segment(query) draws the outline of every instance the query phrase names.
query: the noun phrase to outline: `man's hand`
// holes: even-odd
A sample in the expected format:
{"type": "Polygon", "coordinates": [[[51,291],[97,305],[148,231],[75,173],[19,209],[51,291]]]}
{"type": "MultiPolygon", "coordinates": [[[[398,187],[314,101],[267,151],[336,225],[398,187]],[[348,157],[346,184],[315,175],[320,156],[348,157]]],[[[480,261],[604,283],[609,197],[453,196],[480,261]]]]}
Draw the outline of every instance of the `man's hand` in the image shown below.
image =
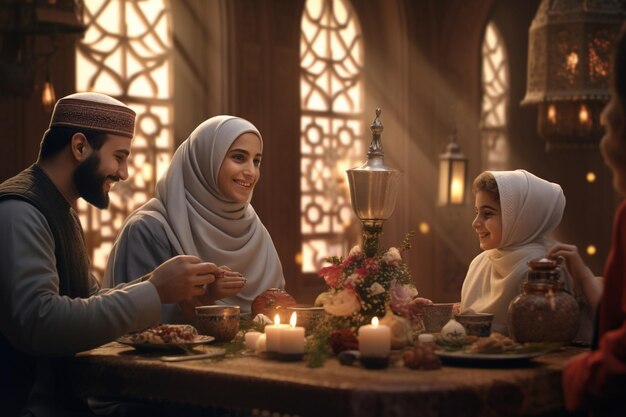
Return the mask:
{"type": "Polygon", "coordinates": [[[175,303],[182,300],[205,294],[205,285],[210,284],[215,281],[215,275],[222,275],[222,270],[212,263],[202,262],[199,258],[189,255],[180,255],[170,259],[159,266],[151,273],[148,279],[156,288],[162,303],[175,303]]]}

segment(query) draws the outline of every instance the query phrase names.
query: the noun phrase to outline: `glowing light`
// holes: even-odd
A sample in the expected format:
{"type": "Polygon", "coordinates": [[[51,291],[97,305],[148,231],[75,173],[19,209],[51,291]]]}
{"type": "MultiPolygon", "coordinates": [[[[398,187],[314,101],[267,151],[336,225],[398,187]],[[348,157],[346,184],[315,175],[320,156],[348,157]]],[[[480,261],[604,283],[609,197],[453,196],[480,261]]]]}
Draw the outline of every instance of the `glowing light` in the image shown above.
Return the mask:
{"type": "Polygon", "coordinates": [[[586,249],[586,253],[590,256],[594,256],[597,252],[597,250],[595,246],[593,245],[588,245],[586,249]]]}
{"type": "Polygon", "coordinates": [[[42,103],[46,112],[51,112],[56,102],[56,96],[53,84],[51,82],[48,78],[43,86],[41,97],[42,103]]]}
{"type": "Polygon", "coordinates": [[[463,185],[461,179],[457,178],[453,178],[451,185],[451,196],[450,201],[454,203],[462,203],[463,195],[463,185]]]}
{"type": "Polygon", "coordinates": [[[421,222],[419,225],[419,231],[420,233],[425,235],[429,233],[430,231],[430,227],[428,223],[426,222],[421,222]]]}
{"type": "Polygon", "coordinates": [[[554,104],[548,105],[547,116],[549,123],[554,124],[556,124],[557,118],[557,113],[556,108],[554,104]]]}
{"type": "Polygon", "coordinates": [[[589,112],[586,106],[584,104],[580,106],[579,115],[579,120],[580,124],[584,125],[589,124],[590,121],[589,112]]]}
{"type": "Polygon", "coordinates": [[[379,321],[378,317],[373,317],[371,321],[371,325],[375,328],[379,326],[379,321]]]}
{"type": "Polygon", "coordinates": [[[296,312],[293,312],[290,318],[290,325],[292,328],[296,327],[297,321],[297,316],[296,312]]]}
{"type": "Polygon", "coordinates": [[[596,175],[595,173],[590,171],[586,175],[586,181],[590,183],[592,183],[596,181],[596,175]]]}

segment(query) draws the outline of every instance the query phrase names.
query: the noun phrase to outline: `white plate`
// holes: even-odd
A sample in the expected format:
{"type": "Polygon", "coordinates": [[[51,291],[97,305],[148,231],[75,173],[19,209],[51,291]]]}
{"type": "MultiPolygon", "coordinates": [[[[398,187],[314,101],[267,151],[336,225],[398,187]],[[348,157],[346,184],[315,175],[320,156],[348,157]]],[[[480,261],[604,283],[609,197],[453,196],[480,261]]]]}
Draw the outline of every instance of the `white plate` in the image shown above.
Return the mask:
{"type": "Polygon", "coordinates": [[[544,351],[537,351],[521,353],[477,353],[461,351],[435,351],[436,354],[443,359],[446,359],[454,361],[473,362],[515,362],[526,361],[549,352],[548,350],[544,351]]]}
{"type": "Polygon", "coordinates": [[[187,350],[199,345],[208,343],[214,340],[214,337],[206,335],[197,335],[194,340],[180,343],[153,343],[143,342],[141,343],[133,342],[130,336],[124,336],[117,339],[117,342],[126,345],[131,346],[139,350],[175,350],[173,351],[187,350]]]}

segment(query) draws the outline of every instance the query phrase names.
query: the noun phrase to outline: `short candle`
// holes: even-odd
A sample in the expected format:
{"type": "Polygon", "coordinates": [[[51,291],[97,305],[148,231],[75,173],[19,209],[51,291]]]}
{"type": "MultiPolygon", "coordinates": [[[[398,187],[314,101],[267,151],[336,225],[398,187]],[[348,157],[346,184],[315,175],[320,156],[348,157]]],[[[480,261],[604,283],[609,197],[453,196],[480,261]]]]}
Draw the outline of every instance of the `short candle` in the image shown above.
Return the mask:
{"type": "Polygon", "coordinates": [[[285,354],[301,354],[304,352],[305,332],[304,327],[296,326],[297,322],[297,317],[296,312],[293,312],[290,319],[290,326],[280,329],[279,352],[285,354]]]}
{"type": "Polygon", "coordinates": [[[262,334],[262,333],[254,331],[250,331],[245,334],[245,343],[247,348],[252,351],[256,350],[256,344],[258,339],[262,334]]]}
{"type": "Polygon", "coordinates": [[[389,327],[385,325],[380,325],[377,317],[372,318],[371,325],[365,325],[360,327],[358,332],[359,350],[362,356],[369,357],[386,357],[389,355],[391,347],[391,332],[389,327]]]}
{"type": "Polygon", "coordinates": [[[266,348],[268,352],[279,352],[280,348],[280,344],[281,330],[289,326],[285,324],[280,324],[280,315],[276,314],[273,325],[266,325],[264,329],[266,337],[266,348]]]}

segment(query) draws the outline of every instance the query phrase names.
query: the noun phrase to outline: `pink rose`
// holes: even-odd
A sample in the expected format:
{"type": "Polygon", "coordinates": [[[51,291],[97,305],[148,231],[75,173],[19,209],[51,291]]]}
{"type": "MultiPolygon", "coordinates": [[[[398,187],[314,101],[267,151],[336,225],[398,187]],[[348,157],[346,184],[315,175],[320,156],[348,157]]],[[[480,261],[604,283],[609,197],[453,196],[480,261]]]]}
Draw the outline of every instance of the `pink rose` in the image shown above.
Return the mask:
{"type": "Polygon", "coordinates": [[[332,266],[325,267],[320,270],[319,275],[321,277],[323,277],[327,285],[328,285],[332,288],[337,288],[339,284],[343,270],[342,265],[330,265],[332,266]]]}

